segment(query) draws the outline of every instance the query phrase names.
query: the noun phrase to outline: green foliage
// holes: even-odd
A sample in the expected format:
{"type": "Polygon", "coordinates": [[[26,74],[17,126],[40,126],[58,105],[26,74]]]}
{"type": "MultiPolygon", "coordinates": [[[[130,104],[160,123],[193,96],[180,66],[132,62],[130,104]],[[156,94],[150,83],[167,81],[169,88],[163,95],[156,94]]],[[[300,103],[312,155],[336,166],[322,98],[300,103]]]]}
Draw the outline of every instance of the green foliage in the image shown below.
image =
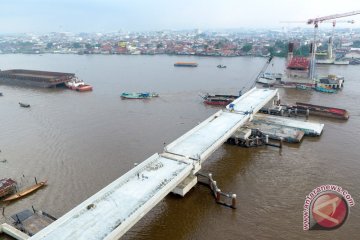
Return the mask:
{"type": "Polygon", "coordinates": [[[310,50],[310,45],[303,45],[301,46],[297,49],[294,51],[294,55],[299,56],[309,56],[310,50]]]}
{"type": "Polygon", "coordinates": [[[247,44],[244,45],[241,49],[241,50],[245,52],[249,52],[252,48],[252,44],[247,43],[247,44]]]}

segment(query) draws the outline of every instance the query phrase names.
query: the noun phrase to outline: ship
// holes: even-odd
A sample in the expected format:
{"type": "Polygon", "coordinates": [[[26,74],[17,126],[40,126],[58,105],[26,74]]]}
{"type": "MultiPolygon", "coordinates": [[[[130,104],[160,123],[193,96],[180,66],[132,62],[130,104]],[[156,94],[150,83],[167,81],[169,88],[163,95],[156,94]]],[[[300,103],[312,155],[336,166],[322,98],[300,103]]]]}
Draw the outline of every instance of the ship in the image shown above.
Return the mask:
{"type": "Polygon", "coordinates": [[[76,77],[75,77],[70,80],[71,81],[65,82],[65,86],[69,88],[70,89],[75,90],[81,92],[88,91],[92,91],[92,86],[88,84],[85,84],[83,80],[81,80],[76,77]]]}
{"type": "Polygon", "coordinates": [[[200,95],[203,99],[205,104],[211,105],[224,106],[228,105],[229,104],[239,97],[240,96],[232,95],[212,95],[207,93],[207,94],[203,95],[205,96],[200,95]]]}
{"type": "Polygon", "coordinates": [[[174,65],[174,66],[179,67],[197,67],[198,65],[197,63],[193,62],[176,62],[174,65]]]}
{"type": "Polygon", "coordinates": [[[304,57],[292,57],[289,62],[287,66],[287,69],[296,70],[308,70],[310,65],[310,62],[308,58],[304,57]]]}
{"type": "Polygon", "coordinates": [[[272,85],[277,82],[275,81],[277,80],[273,74],[269,73],[264,73],[260,75],[257,80],[257,83],[260,83],[268,85],[272,85]]]}
{"type": "Polygon", "coordinates": [[[124,99],[149,99],[154,97],[158,97],[160,95],[158,94],[153,92],[153,93],[146,92],[138,93],[124,92],[121,94],[121,98],[124,99]]]}
{"type": "Polygon", "coordinates": [[[47,88],[56,87],[64,84],[74,78],[76,74],[70,73],[55,72],[43,71],[34,70],[16,69],[12,69],[8,70],[0,71],[0,83],[15,85],[19,85],[35,87],[47,88]]]}
{"type": "Polygon", "coordinates": [[[336,75],[332,74],[328,74],[330,75],[320,77],[317,79],[315,79],[315,87],[320,86],[324,88],[331,89],[342,89],[345,81],[343,76],[336,75]]]}

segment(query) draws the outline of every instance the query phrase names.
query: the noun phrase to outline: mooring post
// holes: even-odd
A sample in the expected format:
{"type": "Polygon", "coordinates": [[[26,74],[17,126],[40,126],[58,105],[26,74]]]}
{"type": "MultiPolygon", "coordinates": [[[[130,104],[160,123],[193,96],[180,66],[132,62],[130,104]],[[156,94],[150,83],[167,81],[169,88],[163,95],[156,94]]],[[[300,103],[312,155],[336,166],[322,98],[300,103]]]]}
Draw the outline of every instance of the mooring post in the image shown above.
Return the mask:
{"type": "Polygon", "coordinates": [[[217,189],[216,192],[216,202],[220,202],[220,201],[221,193],[220,195],[221,190],[219,189],[217,189]]]}
{"type": "Polygon", "coordinates": [[[5,207],[3,207],[2,210],[2,215],[5,216],[5,207]]]}
{"type": "Polygon", "coordinates": [[[35,183],[38,184],[36,177],[35,178],[35,183]]]}
{"type": "Polygon", "coordinates": [[[283,138],[281,136],[280,140],[280,144],[279,148],[282,148],[283,142],[283,138]]]}
{"type": "Polygon", "coordinates": [[[236,196],[237,198],[236,194],[232,194],[232,203],[231,207],[235,209],[236,207],[236,196]]]}
{"type": "Polygon", "coordinates": [[[269,135],[265,135],[265,141],[267,145],[269,141],[269,135]]]}
{"type": "Polygon", "coordinates": [[[214,194],[215,196],[216,194],[216,192],[218,188],[217,187],[217,182],[213,180],[212,183],[212,190],[214,194]]]}

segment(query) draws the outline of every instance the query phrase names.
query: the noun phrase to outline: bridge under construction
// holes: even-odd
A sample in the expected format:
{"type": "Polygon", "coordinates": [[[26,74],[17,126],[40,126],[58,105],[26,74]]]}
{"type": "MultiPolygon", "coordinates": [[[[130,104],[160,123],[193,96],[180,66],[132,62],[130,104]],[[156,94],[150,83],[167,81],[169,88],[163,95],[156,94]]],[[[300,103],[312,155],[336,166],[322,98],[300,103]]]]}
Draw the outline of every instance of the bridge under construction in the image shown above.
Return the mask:
{"type": "Polygon", "coordinates": [[[277,89],[261,89],[253,88],[230,104],[224,110],[220,110],[173,142],[165,147],[163,153],[156,153],[104,188],[83,202],[54,222],[30,238],[31,240],[70,239],[98,240],[103,239],[118,239],[123,235],[137,222],[169,193],[174,192],[184,196],[197,182],[196,174],[201,168],[201,164],[232,135],[240,127],[252,118],[257,112],[277,95],[277,89]]]}

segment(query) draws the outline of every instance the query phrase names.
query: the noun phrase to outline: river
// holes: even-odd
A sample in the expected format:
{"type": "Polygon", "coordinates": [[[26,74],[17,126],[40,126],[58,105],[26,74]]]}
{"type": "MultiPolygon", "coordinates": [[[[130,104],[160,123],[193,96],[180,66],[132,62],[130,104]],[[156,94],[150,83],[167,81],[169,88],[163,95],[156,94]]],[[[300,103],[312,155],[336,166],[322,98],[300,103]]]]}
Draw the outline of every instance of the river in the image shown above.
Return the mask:
{"type": "MultiPolygon", "coordinates": [[[[7,221],[10,215],[32,206],[59,217],[105,186],[154,153],[161,152],[164,145],[174,140],[220,109],[204,105],[198,93],[216,93],[237,94],[242,87],[249,87],[264,64],[265,59],[248,57],[224,58],[172,56],[66,55],[0,55],[0,70],[21,68],[74,73],[80,78],[93,86],[94,91],[81,93],[62,88],[52,89],[40,89],[0,85],[0,91],[4,96],[0,97],[0,160],[7,159],[6,163],[0,162],[0,178],[11,177],[18,181],[20,188],[33,184],[35,176],[39,180],[48,179],[48,186],[29,196],[5,207],[5,216],[0,216],[0,223],[7,221]],[[125,91],[154,91],[160,94],[159,98],[148,100],[121,100],[120,94],[125,91]],[[196,68],[181,68],[172,66],[176,61],[194,61],[200,65],[196,68]],[[18,101],[32,104],[30,109],[18,107],[18,101]],[[226,65],[227,69],[217,69],[218,64],[226,65]]],[[[325,123],[325,128],[321,137],[305,137],[300,144],[285,144],[282,149],[263,147],[246,149],[225,144],[209,158],[201,171],[205,173],[211,172],[222,191],[237,193],[237,209],[233,210],[216,204],[207,187],[198,184],[184,199],[170,194],[163,200],[130,230],[122,239],[356,239],[359,235],[360,209],[357,204],[352,208],[348,219],[342,227],[333,231],[302,231],[302,215],[305,196],[318,186],[324,184],[335,184],[347,189],[357,203],[360,199],[360,153],[357,148],[360,137],[360,94],[359,66],[320,66],[317,72],[325,74],[334,73],[345,76],[345,88],[337,94],[328,94],[292,89],[280,89],[283,102],[293,103],[297,101],[346,108],[350,113],[350,119],[346,121],[312,117],[308,120],[325,123]]],[[[284,59],[275,58],[267,71],[280,72],[284,69],[284,59]]]]}

